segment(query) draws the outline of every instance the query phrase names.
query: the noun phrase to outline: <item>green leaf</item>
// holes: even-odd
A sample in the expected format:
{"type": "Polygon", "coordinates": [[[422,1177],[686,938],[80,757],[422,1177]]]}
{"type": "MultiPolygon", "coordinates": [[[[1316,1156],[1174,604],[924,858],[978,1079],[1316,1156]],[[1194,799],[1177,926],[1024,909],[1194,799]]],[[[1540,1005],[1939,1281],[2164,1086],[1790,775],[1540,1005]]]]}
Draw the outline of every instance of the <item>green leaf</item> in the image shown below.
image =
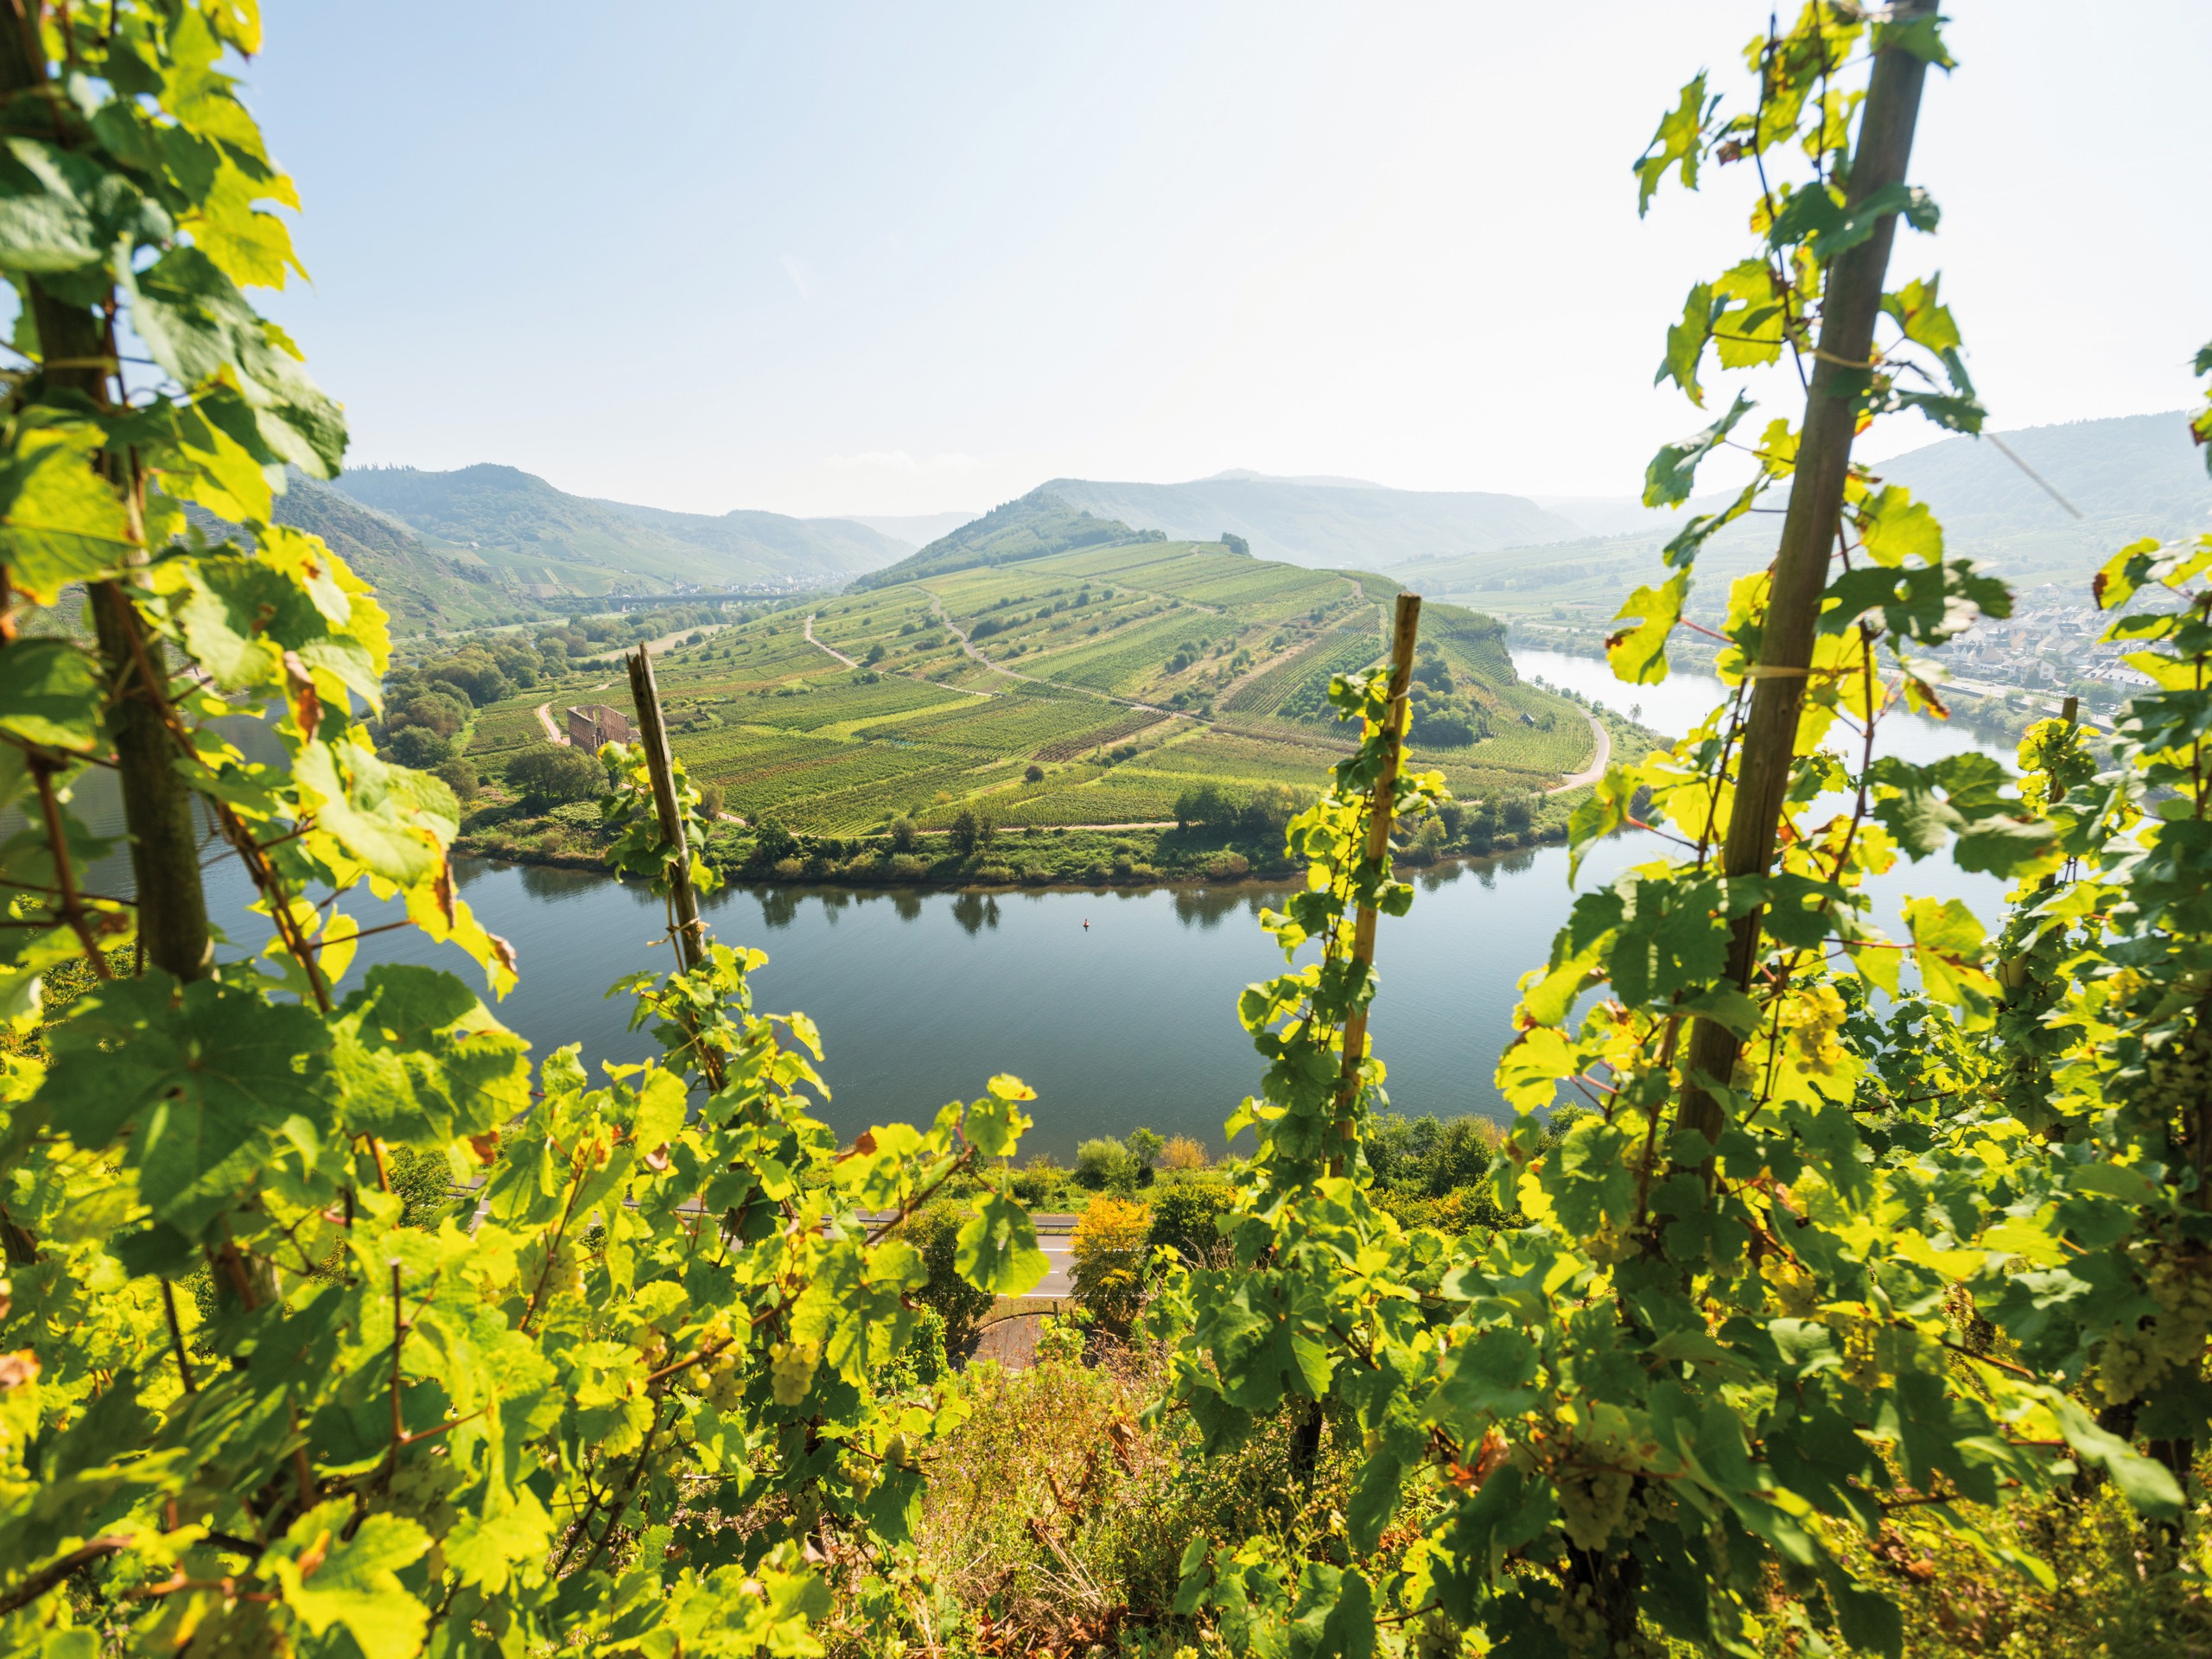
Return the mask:
{"type": "Polygon", "coordinates": [[[98,577],[119,567],[134,550],[121,498],[96,468],[104,439],[98,427],[35,408],[20,416],[16,443],[0,467],[0,555],[11,584],[40,604],[54,604],[64,584],[98,577]]]}
{"type": "Polygon", "coordinates": [[[1668,329],[1666,356],[1654,378],[1655,385],[1671,378],[1680,385],[1695,406],[1703,407],[1703,393],[1696,375],[1705,346],[1712,334],[1713,291],[1710,283],[1694,286],[1686,300],[1681,321],[1668,329]]]}
{"type": "Polygon", "coordinates": [[[341,1624],[367,1659],[410,1659],[423,1646],[429,1610],[403,1586],[396,1570],[410,1565],[429,1551],[432,1539],[414,1519],[386,1513],[370,1514],[347,1538],[345,1532],[355,1519],[353,1501],[342,1498],[321,1504],[293,1522],[284,1536],[284,1551],[273,1563],[287,1606],[317,1636],[341,1624]]]}
{"type": "Polygon", "coordinates": [[[2044,1396],[2069,1446],[2086,1462],[2103,1467],[2128,1501],[2141,1513],[2163,1520],[2180,1515],[2184,1497],[2171,1472],[2162,1464],[2141,1453],[2130,1442],[2103,1428],[2075,1402],[2051,1389],[2044,1396]]]}
{"type": "Polygon", "coordinates": [[[105,264],[119,245],[125,249],[167,239],[174,232],[170,218],[125,175],[101,164],[95,151],[67,148],[22,135],[0,143],[0,264],[13,270],[58,274],[105,264]]]}
{"type": "Polygon", "coordinates": [[[228,371],[253,413],[256,432],[271,456],[320,478],[336,475],[346,442],[343,419],[336,405],[310,381],[297,357],[271,331],[232,281],[202,250],[175,245],[144,271],[125,271],[133,327],[161,366],[187,388],[200,389],[228,371]]]}
{"type": "Polygon", "coordinates": [[[328,1030],[310,1009],[270,1003],[251,990],[203,979],[181,987],[156,969],[141,978],[105,982],[76,1005],[50,1039],[54,1062],[39,1098],[56,1125],[87,1150],[109,1147],[129,1128],[124,1162],[137,1171],[140,1195],[157,1216],[193,1237],[251,1186],[281,1135],[305,1150],[317,1147],[332,1122],[328,1030]]]}
{"type": "Polygon", "coordinates": [[[1640,585],[1617,612],[1615,620],[1637,618],[1637,626],[1615,632],[1605,642],[1608,658],[1616,677],[1630,684],[1656,684],[1663,682],[1669,671],[1665,645],[1679,620],[1690,585],[1690,573],[1682,570],[1656,588],[1640,585]]]}
{"type": "Polygon", "coordinates": [[[347,736],[334,743],[309,743],[295,760],[295,776],[321,830],[334,836],[347,854],[375,874],[410,887],[428,880],[444,868],[444,849],[458,829],[458,806],[449,788],[440,779],[385,761],[347,736]]]}
{"type": "Polygon", "coordinates": [[[1797,243],[1805,243],[1815,258],[1826,263],[1871,237],[1882,219],[1901,214],[1916,229],[1932,232],[1940,219],[1940,209],[1923,188],[1893,181],[1856,206],[1847,206],[1840,188],[1815,182],[1792,191],[1769,229],[1769,245],[1778,251],[1797,243]]]}
{"type": "Polygon", "coordinates": [[[73,642],[63,639],[35,638],[19,639],[0,652],[0,728],[29,743],[87,753],[99,747],[104,706],[104,685],[97,665],[88,652],[73,642]]]}
{"type": "Polygon", "coordinates": [[[1022,1133],[1031,1125],[1032,1118],[1020,1109],[1021,1103],[1036,1099],[1035,1093],[1014,1077],[1002,1074],[991,1079],[986,1096],[970,1103],[963,1120],[963,1133],[980,1157],[997,1158],[1011,1155],[1022,1133]]]}
{"type": "Polygon", "coordinates": [[[1642,503],[1651,507],[1677,505],[1688,499],[1694,489],[1697,467],[1711,451],[1720,445],[1740,421],[1756,405],[1740,391],[1728,411],[1711,426],[1678,443],[1662,446],[1648,467],[1642,503]]]}
{"type": "Polygon", "coordinates": [[[1050,1271],[1050,1262],[1037,1245],[1033,1224],[1027,1210],[1001,1193],[991,1192],[978,1205],[976,1214],[960,1228],[957,1240],[954,1267],[963,1278],[979,1289],[1002,1295],[1018,1296],[1029,1293],[1050,1271]]]}
{"type": "Polygon", "coordinates": [[[381,964],[369,970],[363,986],[346,999],[332,1024],[334,1061],[345,1095],[341,1117],[349,1134],[367,1134],[402,1145],[436,1148],[458,1138],[491,1133],[530,1107],[530,1078],[525,1042],[496,1022],[473,993],[451,974],[421,965],[381,964]]]}
{"type": "Polygon", "coordinates": [[[1884,566],[1898,567],[1912,557],[1930,564],[1940,563],[1943,550],[1942,528],[1927,505],[1912,501],[1909,489],[1891,484],[1859,508],[1857,523],[1861,540],[1868,554],[1884,566]]]}
{"type": "Polygon", "coordinates": [[[1638,212],[1641,218],[1669,168],[1679,167],[1681,181],[1686,188],[1695,189],[1706,122],[1719,98],[1707,100],[1705,72],[1701,72],[1682,87],[1677,106],[1662,117],[1654,137],[1633,168],[1638,181],[1638,212]]]}

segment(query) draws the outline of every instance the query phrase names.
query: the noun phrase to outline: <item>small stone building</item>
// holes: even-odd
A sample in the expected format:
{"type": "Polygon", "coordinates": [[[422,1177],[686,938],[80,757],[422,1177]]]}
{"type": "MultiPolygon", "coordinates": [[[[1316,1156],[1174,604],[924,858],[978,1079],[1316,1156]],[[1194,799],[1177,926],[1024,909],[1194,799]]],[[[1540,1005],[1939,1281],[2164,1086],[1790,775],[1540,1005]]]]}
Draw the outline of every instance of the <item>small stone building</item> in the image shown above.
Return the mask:
{"type": "Polygon", "coordinates": [[[569,707],[566,711],[566,728],[570,746],[592,753],[607,742],[627,743],[634,741],[635,734],[631,719],[620,711],[601,703],[581,707],[569,707]]]}

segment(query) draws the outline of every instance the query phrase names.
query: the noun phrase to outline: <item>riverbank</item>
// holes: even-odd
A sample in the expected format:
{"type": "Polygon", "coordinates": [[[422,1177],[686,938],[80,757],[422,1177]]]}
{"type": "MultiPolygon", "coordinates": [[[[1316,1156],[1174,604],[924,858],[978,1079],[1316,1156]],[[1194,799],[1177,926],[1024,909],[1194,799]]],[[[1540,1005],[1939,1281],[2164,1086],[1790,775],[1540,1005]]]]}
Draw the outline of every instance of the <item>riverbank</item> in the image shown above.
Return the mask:
{"type": "MultiPolygon", "coordinates": [[[[813,882],[884,888],[1086,890],[1281,880],[1299,874],[1284,854],[1281,825],[1222,828],[1208,825],[1005,829],[978,825],[971,845],[949,836],[805,836],[725,823],[712,831],[703,856],[728,881],[752,887],[813,882]]],[[[1579,791],[1488,806],[1452,807],[1415,832],[1398,855],[1400,865],[1414,869],[1563,842],[1569,816],[1584,794],[1579,791]]],[[[594,805],[580,804],[533,817],[499,804],[470,814],[454,850],[459,854],[525,865],[607,874],[605,834],[594,805]]]]}

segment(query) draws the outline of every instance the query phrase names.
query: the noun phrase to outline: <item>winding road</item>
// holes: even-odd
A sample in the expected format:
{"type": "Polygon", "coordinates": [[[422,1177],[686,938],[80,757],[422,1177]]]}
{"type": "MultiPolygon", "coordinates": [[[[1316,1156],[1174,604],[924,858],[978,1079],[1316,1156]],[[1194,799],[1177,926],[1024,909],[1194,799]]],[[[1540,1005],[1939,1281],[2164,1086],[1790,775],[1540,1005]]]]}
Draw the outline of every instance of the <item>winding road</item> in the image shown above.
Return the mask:
{"type": "Polygon", "coordinates": [[[1605,775],[1610,762],[1611,740],[1609,732],[1595,715],[1585,713],[1595,737],[1596,747],[1592,766],[1584,771],[1568,777],[1546,793],[1555,794],[1597,782],[1605,775]]]}

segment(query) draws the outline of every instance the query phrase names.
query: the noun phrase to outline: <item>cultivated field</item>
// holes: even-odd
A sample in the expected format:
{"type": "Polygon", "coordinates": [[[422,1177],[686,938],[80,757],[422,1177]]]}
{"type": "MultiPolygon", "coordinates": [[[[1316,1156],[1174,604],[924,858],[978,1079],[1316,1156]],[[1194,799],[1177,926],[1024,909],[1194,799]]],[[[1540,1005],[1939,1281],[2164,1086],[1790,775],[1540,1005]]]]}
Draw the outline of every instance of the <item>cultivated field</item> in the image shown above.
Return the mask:
{"type": "MultiPolygon", "coordinates": [[[[1153,543],[1101,547],[829,599],[718,632],[656,659],[674,745],[696,779],[723,787],[727,810],[808,832],[849,835],[881,830],[901,814],[942,825],[965,806],[1007,825],[1148,823],[1172,818],[1179,796],[1205,781],[1240,797],[1269,783],[1313,788],[1348,746],[1325,708],[1328,677],[1371,665],[1384,652],[1384,610],[1396,585],[1366,574],[1307,570],[1236,555],[1217,543],[1153,543]]],[[[1494,625],[1474,614],[1433,606],[1423,630],[1490,714],[1492,734],[1464,748],[1414,751],[1468,797],[1548,788],[1590,760],[1588,725],[1573,704],[1516,682],[1494,625]]],[[[532,711],[547,690],[480,711],[469,753],[488,766],[541,735],[532,711]]],[[[556,711],[583,693],[553,694],[556,711]]],[[[620,683],[598,695],[623,700],[620,683]]]]}

